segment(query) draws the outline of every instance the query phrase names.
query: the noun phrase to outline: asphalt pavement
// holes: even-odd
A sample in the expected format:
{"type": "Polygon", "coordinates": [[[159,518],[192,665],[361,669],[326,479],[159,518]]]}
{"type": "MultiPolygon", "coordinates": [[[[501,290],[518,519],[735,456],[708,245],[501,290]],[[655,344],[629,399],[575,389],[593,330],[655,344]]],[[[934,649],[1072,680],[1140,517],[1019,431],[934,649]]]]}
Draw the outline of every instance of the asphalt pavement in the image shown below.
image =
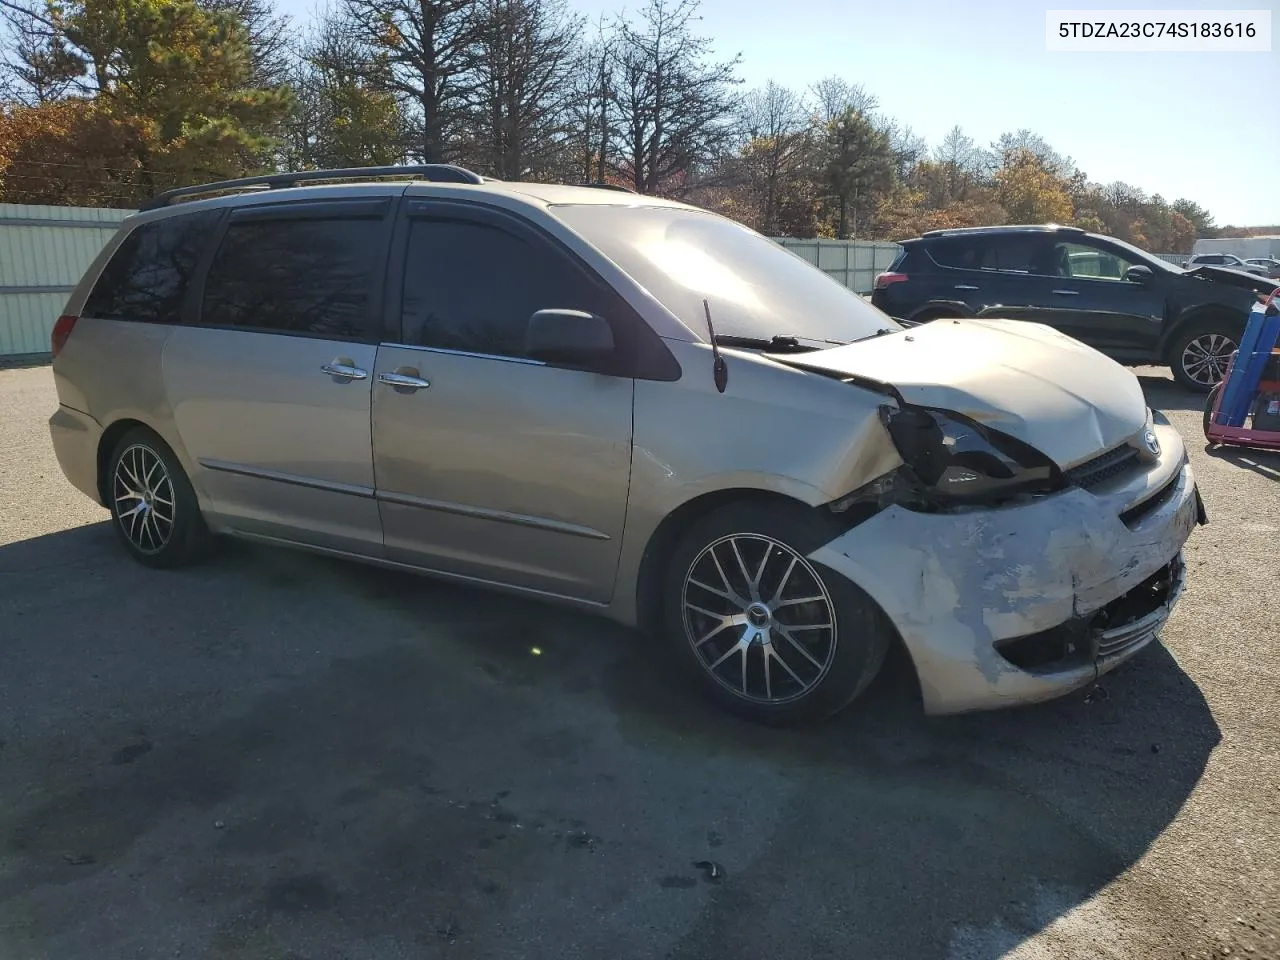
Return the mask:
{"type": "Polygon", "coordinates": [[[900,660],[847,714],[814,729],[767,730],[720,715],[674,677],[662,650],[607,622],[543,605],[281,550],[228,544],[206,565],[178,572],[151,572],[125,557],[101,511],[63,480],[44,425],[56,402],[48,367],[0,370],[0,956],[4,960],[170,958],[213,960],[396,960],[406,958],[970,960],[1076,958],[1280,957],[1280,455],[1205,449],[1198,398],[1180,391],[1161,370],[1141,370],[1150,402],[1167,413],[1186,437],[1211,521],[1188,544],[1189,587],[1162,637],[1093,694],[1000,713],[926,720],[900,660]]]}

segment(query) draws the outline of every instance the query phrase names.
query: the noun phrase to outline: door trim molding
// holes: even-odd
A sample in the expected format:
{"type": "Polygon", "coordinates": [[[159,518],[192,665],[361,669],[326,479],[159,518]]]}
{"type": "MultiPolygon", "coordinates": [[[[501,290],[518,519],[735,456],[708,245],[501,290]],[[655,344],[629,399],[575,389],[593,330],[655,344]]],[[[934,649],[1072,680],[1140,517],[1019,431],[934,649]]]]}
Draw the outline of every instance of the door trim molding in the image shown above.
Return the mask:
{"type": "Polygon", "coordinates": [[[472,506],[449,501],[435,500],[397,492],[377,491],[375,495],[377,500],[394,504],[529,527],[567,535],[606,542],[612,538],[608,534],[590,527],[556,520],[494,509],[472,506]]]}
{"type": "Polygon", "coordinates": [[[210,458],[201,458],[198,462],[206,469],[259,479],[268,480],[303,487],[370,499],[374,498],[375,492],[372,487],[323,480],[227,461],[210,458]]]}

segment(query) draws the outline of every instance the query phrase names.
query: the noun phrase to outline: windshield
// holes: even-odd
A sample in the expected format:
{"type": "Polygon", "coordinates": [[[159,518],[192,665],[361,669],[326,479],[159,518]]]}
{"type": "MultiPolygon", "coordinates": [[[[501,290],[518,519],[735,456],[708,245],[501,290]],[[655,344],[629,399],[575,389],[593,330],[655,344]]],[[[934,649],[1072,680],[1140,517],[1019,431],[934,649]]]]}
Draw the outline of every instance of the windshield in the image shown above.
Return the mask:
{"type": "Polygon", "coordinates": [[[773,242],[739,224],[707,212],[674,207],[586,204],[554,206],[555,215],[605,254],[691,329],[701,332],[707,329],[702,299],[707,299],[717,335],[765,339],[780,335],[804,340],[846,342],[875,335],[880,329],[898,329],[897,324],[851,290],[773,242]]]}

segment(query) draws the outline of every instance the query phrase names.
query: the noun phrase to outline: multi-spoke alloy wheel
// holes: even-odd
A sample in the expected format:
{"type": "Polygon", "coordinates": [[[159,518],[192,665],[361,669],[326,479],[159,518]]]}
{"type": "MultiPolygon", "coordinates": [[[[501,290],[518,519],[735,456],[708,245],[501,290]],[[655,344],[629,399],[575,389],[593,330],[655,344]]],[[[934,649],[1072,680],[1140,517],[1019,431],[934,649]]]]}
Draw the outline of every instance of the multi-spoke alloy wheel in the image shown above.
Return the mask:
{"type": "Polygon", "coordinates": [[[740,697],[766,703],[783,703],[803,696],[820,682],[829,669],[836,653],[837,625],[833,602],[825,584],[808,561],[783,543],[757,533],[724,536],[703,548],[686,573],[682,600],[685,635],[704,668],[718,682],[740,697]]]}
{"type": "Polygon", "coordinates": [[[133,557],[147,566],[162,568],[182,566],[204,557],[210,545],[210,533],[203,519],[197,497],[178,459],[160,437],[145,427],[133,427],[117,442],[101,479],[101,491],[112,514],[118,535],[133,557]]]}
{"type": "Polygon", "coordinates": [[[1225,375],[1228,363],[1237,346],[1235,342],[1225,335],[1218,333],[1205,333],[1188,341],[1182,350],[1179,362],[1187,378],[1199,387],[1210,388],[1217,384],[1225,375]]]}
{"type": "Polygon", "coordinates": [[[112,484],[116,518],[126,538],[139,551],[146,554],[157,554],[168,544],[173,534],[176,512],[173,484],[163,461],[154,450],[144,444],[131,444],[118,458],[112,484]]]}

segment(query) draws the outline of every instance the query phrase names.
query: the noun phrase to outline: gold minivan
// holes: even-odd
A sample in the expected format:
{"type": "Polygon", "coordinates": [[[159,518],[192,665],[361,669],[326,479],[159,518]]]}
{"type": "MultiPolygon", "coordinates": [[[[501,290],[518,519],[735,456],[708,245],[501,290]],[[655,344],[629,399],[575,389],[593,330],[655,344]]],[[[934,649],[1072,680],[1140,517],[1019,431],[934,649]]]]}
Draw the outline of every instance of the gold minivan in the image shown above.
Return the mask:
{"type": "Polygon", "coordinates": [[[873,680],[890,645],[900,644],[914,665],[927,712],[952,712],[1043,700],[1086,685],[1155,639],[1183,588],[1182,545],[1204,514],[1179,434],[1147,406],[1135,376],[1103,355],[1039,324],[946,318],[907,331],[816,268],[740,224],[684,204],[610,189],[497,182],[448,165],[275,175],[171,191],[128,220],[88,270],[53,330],[53,368],[60,405],[49,424],[60,465],[73,484],[110,510],[123,547],[142,564],[167,568],[199,559],[216,535],[229,535],[492,586],[595,610],[662,640],[722,704],[758,720],[788,720],[835,713],[873,680]]]}

